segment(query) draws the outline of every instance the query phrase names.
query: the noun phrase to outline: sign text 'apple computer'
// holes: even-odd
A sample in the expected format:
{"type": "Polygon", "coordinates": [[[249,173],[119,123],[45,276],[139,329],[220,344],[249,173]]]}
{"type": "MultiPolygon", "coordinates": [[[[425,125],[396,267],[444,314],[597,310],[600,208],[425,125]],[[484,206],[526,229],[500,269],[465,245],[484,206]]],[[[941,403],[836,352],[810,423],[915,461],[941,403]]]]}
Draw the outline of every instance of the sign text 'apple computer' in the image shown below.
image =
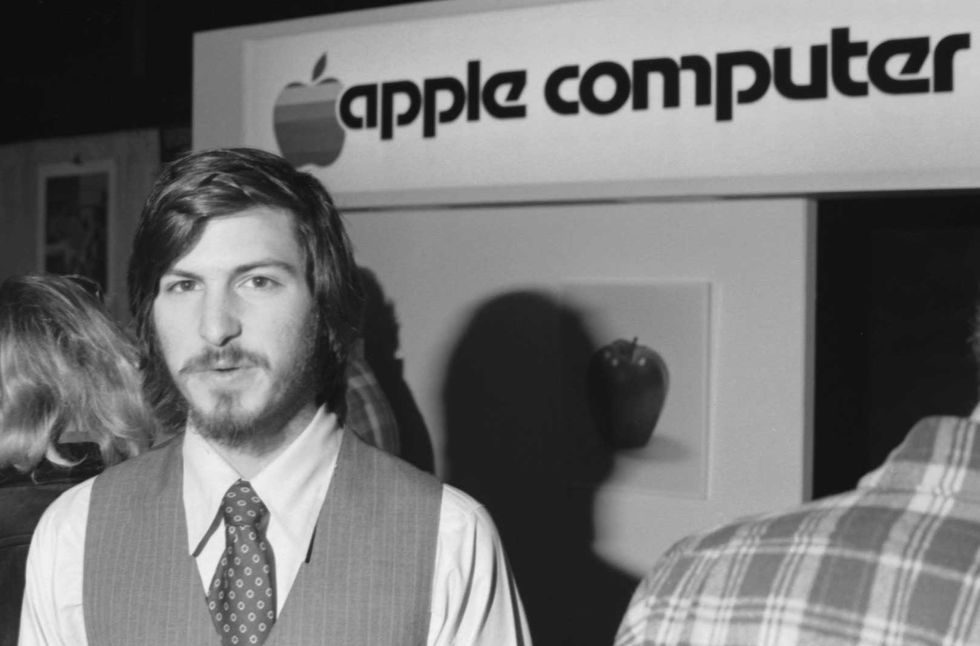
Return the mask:
{"type": "MultiPolygon", "coordinates": [[[[929,36],[884,40],[872,48],[867,41],[852,40],[849,27],[831,29],[830,42],[809,46],[809,77],[802,82],[792,77],[793,48],[776,46],[769,56],[752,49],[717,53],[713,61],[702,55],[642,58],[628,62],[600,61],[586,67],[572,64],[559,67],[547,74],[542,90],[547,109],[558,115],[576,115],[583,111],[597,115],[611,115],[629,106],[634,112],[651,109],[651,76],[659,76],[661,91],[660,104],[665,110],[681,106],[681,79],[693,77],[693,105],[714,107],[714,120],[724,122],[734,119],[734,106],[758,102],[773,86],[781,97],[793,100],[826,99],[832,86],[840,95],[852,97],[868,96],[871,86],[881,93],[896,95],[954,91],[954,54],[970,48],[970,33],[950,34],[938,40],[933,48],[929,36]],[[862,60],[867,74],[853,75],[853,66],[862,60]]],[[[479,59],[466,63],[465,80],[450,76],[426,78],[419,82],[404,79],[352,86],[341,94],[338,109],[340,121],[349,130],[379,130],[381,140],[393,139],[397,130],[413,124],[421,116],[423,138],[435,138],[438,127],[455,122],[465,114],[466,121],[479,121],[484,114],[496,119],[519,119],[527,116],[528,71],[504,70],[486,76],[479,59]]]]}

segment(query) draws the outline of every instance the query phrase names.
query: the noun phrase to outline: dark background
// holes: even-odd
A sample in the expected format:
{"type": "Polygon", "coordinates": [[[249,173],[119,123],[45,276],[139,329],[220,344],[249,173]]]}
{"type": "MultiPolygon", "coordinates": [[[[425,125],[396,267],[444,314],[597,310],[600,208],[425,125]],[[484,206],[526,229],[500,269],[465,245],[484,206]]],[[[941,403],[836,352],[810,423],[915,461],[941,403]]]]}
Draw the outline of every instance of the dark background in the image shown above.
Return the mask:
{"type": "Polygon", "coordinates": [[[971,348],[980,274],[980,195],[915,195],[821,200],[818,209],[814,497],[852,489],[861,475],[877,467],[921,417],[935,415],[968,416],[977,402],[977,364],[971,348]]]}
{"type": "Polygon", "coordinates": [[[236,2],[225,0],[151,2],[147,0],[14,0],[4,6],[6,16],[0,23],[0,94],[3,104],[0,120],[0,143],[142,128],[178,129],[191,127],[192,37],[193,32],[408,3],[403,0],[276,0],[236,2]]]}

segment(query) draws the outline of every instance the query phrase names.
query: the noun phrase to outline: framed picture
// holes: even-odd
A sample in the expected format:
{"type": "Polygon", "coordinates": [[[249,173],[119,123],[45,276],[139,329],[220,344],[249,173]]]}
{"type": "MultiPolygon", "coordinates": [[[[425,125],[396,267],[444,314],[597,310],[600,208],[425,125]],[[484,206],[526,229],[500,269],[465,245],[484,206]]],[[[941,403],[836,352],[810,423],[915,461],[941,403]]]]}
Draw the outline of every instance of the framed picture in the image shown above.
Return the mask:
{"type": "Polygon", "coordinates": [[[114,242],[111,224],[114,220],[116,171],[113,159],[79,163],[67,163],[44,165],[39,168],[38,258],[41,271],[66,275],[80,275],[96,283],[105,295],[112,282],[110,257],[114,242]]]}
{"type": "MultiPolygon", "coordinates": [[[[609,349],[614,341],[630,356],[613,357],[609,368],[620,376],[618,388],[627,393],[649,386],[657,409],[652,419],[644,418],[648,425],[642,437],[632,437],[621,445],[614,441],[611,472],[604,477],[607,485],[666,495],[700,499],[707,499],[708,454],[709,322],[710,318],[711,286],[708,281],[678,281],[646,282],[580,281],[563,285],[562,298],[568,306],[581,314],[586,333],[595,343],[609,349]]],[[[582,351],[566,343],[564,353],[569,356],[582,351]]],[[[623,415],[634,415],[642,411],[634,405],[623,415]]],[[[629,406],[629,397],[616,400],[618,404],[629,406]]],[[[587,362],[583,356],[576,364],[582,365],[587,362]]],[[[626,433],[635,433],[640,429],[626,429],[626,433]]],[[[592,360],[604,361],[601,357],[593,355],[592,360]]]]}

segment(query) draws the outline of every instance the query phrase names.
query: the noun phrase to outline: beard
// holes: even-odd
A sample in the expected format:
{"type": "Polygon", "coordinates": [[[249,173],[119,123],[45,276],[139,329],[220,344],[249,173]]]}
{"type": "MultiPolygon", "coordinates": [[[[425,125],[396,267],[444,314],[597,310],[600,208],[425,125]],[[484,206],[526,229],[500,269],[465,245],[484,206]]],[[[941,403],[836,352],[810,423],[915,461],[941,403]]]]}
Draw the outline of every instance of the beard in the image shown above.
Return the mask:
{"type": "Polygon", "coordinates": [[[226,447],[236,449],[249,449],[249,453],[262,454],[267,447],[275,445],[277,439],[289,421],[301,406],[297,404],[292,405],[288,402],[281,402],[270,410],[252,413],[242,410],[236,393],[218,393],[215,397],[215,405],[207,412],[189,404],[188,421],[200,435],[226,447]]]}
{"type": "Polygon", "coordinates": [[[303,335],[290,358],[280,364],[293,367],[286,373],[274,374],[267,359],[263,356],[240,349],[236,346],[219,350],[209,350],[189,362],[187,368],[191,370],[226,361],[235,363],[246,362],[265,370],[274,386],[259,406],[251,409],[245,407],[242,401],[244,393],[236,390],[218,390],[211,393],[211,405],[205,409],[191,397],[181,391],[181,396],[187,406],[188,422],[201,436],[223,446],[259,455],[276,446],[287,426],[297,413],[315,397],[316,391],[318,361],[314,334],[303,335]]]}

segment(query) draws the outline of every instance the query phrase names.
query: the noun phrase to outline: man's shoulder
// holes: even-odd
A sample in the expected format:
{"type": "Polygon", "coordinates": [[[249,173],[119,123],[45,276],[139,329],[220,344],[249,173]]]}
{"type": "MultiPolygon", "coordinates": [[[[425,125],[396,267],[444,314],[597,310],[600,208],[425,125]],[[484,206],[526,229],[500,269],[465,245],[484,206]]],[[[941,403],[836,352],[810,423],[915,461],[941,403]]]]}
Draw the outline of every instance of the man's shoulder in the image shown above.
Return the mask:
{"type": "Polygon", "coordinates": [[[94,478],[91,496],[95,519],[104,519],[108,513],[110,518],[116,515],[122,509],[136,510],[145,508],[149,502],[156,500],[167,490],[179,485],[182,474],[180,467],[182,436],[177,436],[139,455],[112,466],[94,478]]]}
{"type": "Polygon", "coordinates": [[[373,464],[387,472],[394,478],[400,481],[412,482],[430,488],[443,486],[441,481],[432,474],[420,469],[403,459],[375,446],[364,440],[351,430],[345,428],[344,443],[351,442],[352,450],[348,452],[342,451],[341,456],[347,455],[347,459],[358,460],[366,456],[373,464]]]}
{"type": "Polygon", "coordinates": [[[44,511],[35,530],[35,535],[48,535],[52,537],[60,536],[62,539],[74,537],[77,543],[78,537],[84,537],[84,529],[87,521],[91,490],[96,477],[92,477],[81,482],[62,492],[44,511]]]}
{"type": "MultiPolygon", "coordinates": [[[[358,443],[358,451],[369,455],[393,477],[387,478],[390,487],[417,487],[439,497],[440,534],[479,535],[496,538],[497,531],[489,513],[482,504],[460,489],[444,483],[434,475],[417,467],[402,459],[365,442],[349,431],[344,440],[358,443]]],[[[415,495],[404,489],[398,493],[415,495]]]]}
{"type": "Polygon", "coordinates": [[[498,531],[488,510],[479,502],[463,491],[450,485],[442,484],[442,500],[440,516],[440,535],[444,538],[455,537],[458,545],[469,545],[484,544],[489,548],[496,547],[502,549],[498,531]]]}
{"type": "Polygon", "coordinates": [[[182,434],[169,439],[138,455],[113,465],[102,472],[98,477],[101,485],[116,480],[136,478],[143,479],[148,470],[161,467],[179,452],[182,434]]]}
{"type": "MultiPolygon", "coordinates": [[[[774,512],[749,516],[688,535],[672,545],[644,577],[635,595],[625,622],[633,630],[646,622],[650,605],[667,603],[704,594],[715,595],[733,604],[769,594],[779,577],[791,577],[814,572],[827,554],[828,541],[841,538],[832,528],[840,525],[841,514],[856,507],[853,499],[841,497],[813,502],[774,512]]],[[[711,611],[705,610],[709,621],[719,621],[711,611]]],[[[795,586],[794,591],[806,586],[795,586]]]]}
{"type": "Polygon", "coordinates": [[[815,540],[812,544],[819,547],[820,537],[841,536],[842,521],[853,522],[855,517],[867,513],[875,513],[875,506],[866,506],[859,492],[849,492],[802,504],[786,509],[746,516],[690,535],[678,541],[671,550],[711,558],[720,558],[737,553],[741,550],[761,549],[763,545],[768,545],[766,549],[780,550],[779,545],[800,545],[796,541],[805,536],[815,540]]]}

